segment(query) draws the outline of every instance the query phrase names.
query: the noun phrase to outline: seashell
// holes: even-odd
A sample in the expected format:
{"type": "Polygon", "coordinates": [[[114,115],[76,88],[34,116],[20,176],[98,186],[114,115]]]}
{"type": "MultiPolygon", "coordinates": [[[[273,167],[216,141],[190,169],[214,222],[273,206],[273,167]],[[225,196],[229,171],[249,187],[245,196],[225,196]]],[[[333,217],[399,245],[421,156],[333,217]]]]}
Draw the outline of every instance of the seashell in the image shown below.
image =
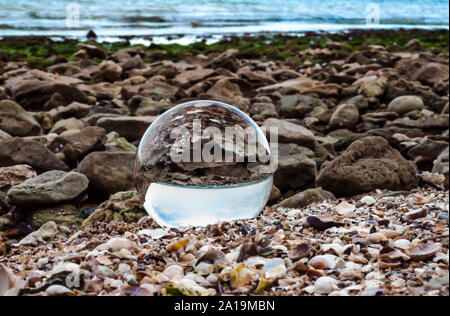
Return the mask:
{"type": "Polygon", "coordinates": [[[442,248],[441,244],[435,243],[437,244],[425,244],[421,243],[423,244],[418,244],[411,247],[406,250],[406,254],[412,259],[410,260],[419,261],[425,261],[434,258],[437,253],[440,252],[441,248],[442,248]]]}
{"type": "Polygon", "coordinates": [[[69,289],[63,286],[59,285],[52,285],[46,289],[45,294],[47,296],[74,296],[75,294],[69,289]]]}
{"type": "Polygon", "coordinates": [[[383,254],[385,255],[381,255],[378,262],[378,266],[382,269],[387,269],[400,267],[402,263],[401,260],[397,259],[393,259],[387,254],[383,254]]]}
{"type": "Polygon", "coordinates": [[[163,276],[164,275],[170,280],[174,281],[181,280],[184,276],[184,268],[179,265],[170,265],[170,266],[166,268],[163,272],[163,276]]]}
{"type": "Polygon", "coordinates": [[[68,272],[76,274],[78,274],[80,273],[80,269],[78,265],[73,263],[60,263],[53,268],[49,274],[50,275],[55,275],[64,272],[68,272]]]}
{"type": "Polygon", "coordinates": [[[231,270],[230,275],[230,282],[231,286],[235,289],[243,286],[250,285],[251,281],[258,275],[255,272],[245,265],[244,264],[240,264],[231,270]]]}
{"type": "Polygon", "coordinates": [[[130,287],[128,287],[122,290],[120,295],[122,296],[139,297],[144,297],[153,296],[153,293],[143,285],[143,286],[136,287],[138,286],[130,287]]]}
{"type": "Polygon", "coordinates": [[[398,250],[394,250],[386,254],[388,256],[392,259],[394,260],[398,260],[407,261],[411,258],[402,252],[398,250]]]}
{"type": "Polygon", "coordinates": [[[296,245],[290,249],[288,254],[290,259],[294,260],[298,260],[305,257],[308,257],[311,252],[315,249],[306,243],[303,243],[301,244],[296,245]]]}
{"type": "Polygon", "coordinates": [[[16,296],[24,285],[22,280],[18,279],[13,273],[13,272],[2,264],[0,264],[0,297],[5,296],[16,296]]]}
{"type": "Polygon", "coordinates": [[[268,260],[263,267],[262,271],[263,273],[275,268],[279,266],[284,266],[285,268],[285,263],[283,259],[279,258],[275,258],[268,260]]]}
{"type": "Polygon", "coordinates": [[[184,240],[183,240],[169,244],[166,249],[168,250],[166,251],[174,251],[187,246],[190,240],[186,239],[184,240]]]}
{"type": "Polygon", "coordinates": [[[353,245],[349,245],[341,246],[341,245],[337,243],[334,243],[330,244],[324,244],[321,246],[321,250],[325,252],[329,252],[331,249],[335,254],[339,255],[343,255],[344,253],[348,253],[353,247],[353,245]]]}
{"type": "Polygon", "coordinates": [[[341,266],[345,265],[345,263],[342,259],[337,257],[333,255],[321,255],[319,256],[314,257],[309,261],[308,266],[309,266],[315,269],[321,270],[325,270],[334,269],[341,266]]]}
{"type": "Polygon", "coordinates": [[[357,272],[353,269],[345,269],[340,273],[339,278],[341,280],[357,280],[362,279],[362,278],[361,274],[357,272]]]}
{"type": "Polygon", "coordinates": [[[393,239],[398,237],[402,235],[402,233],[394,230],[387,230],[384,229],[380,230],[380,233],[384,235],[385,237],[389,239],[393,239]]]}
{"type": "Polygon", "coordinates": [[[360,201],[361,203],[366,205],[369,206],[374,205],[376,203],[376,199],[371,196],[364,196],[360,201]]]}
{"type": "Polygon", "coordinates": [[[169,236],[169,230],[167,229],[158,228],[158,229],[151,230],[149,229],[142,230],[138,232],[139,235],[143,235],[151,238],[154,240],[160,239],[164,237],[169,236]]]}
{"type": "Polygon", "coordinates": [[[405,250],[409,248],[410,248],[411,244],[412,243],[408,240],[404,239],[401,239],[394,241],[394,247],[398,248],[399,249],[405,250]]]}
{"type": "Polygon", "coordinates": [[[209,275],[214,272],[214,267],[212,264],[204,262],[202,262],[196,266],[195,269],[196,272],[201,275],[209,275]]]}
{"type": "Polygon", "coordinates": [[[329,294],[338,289],[337,286],[338,281],[333,278],[325,276],[324,277],[320,277],[315,283],[314,288],[314,293],[317,294],[321,295],[325,295],[329,294]]]}
{"type": "Polygon", "coordinates": [[[129,249],[136,249],[137,247],[135,243],[125,238],[113,238],[106,243],[98,246],[95,250],[108,250],[114,252],[120,251],[120,250],[124,249],[128,250],[129,249]]]}
{"type": "Polygon", "coordinates": [[[249,258],[253,256],[258,256],[260,253],[260,251],[256,243],[244,243],[240,248],[239,254],[237,258],[237,263],[242,262],[249,258]]]}
{"type": "Polygon", "coordinates": [[[388,240],[386,236],[380,232],[376,233],[374,233],[367,236],[368,242],[374,244],[378,244],[384,242],[388,240]]]}
{"type": "Polygon", "coordinates": [[[193,280],[185,278],[173,284],[166,287],[166,295],[178,295],[180,294],[188,296],[212,296],[216,294],[215,290],[211,289],[207,289],[203,287],[198,284],[193,280]],[[171,289],[176,289],[172,293],[171,289]]]}
{"type": "Polygon", "coordinates": [[[226,259],[225,255],[221,250],[213,248],[207,251],[197,259],[197,264],[201,262],[207,262],[215,264],[224,264],[226,263],[226,259]]]}
{"type": "Polygon", "coordinates": [[[282,278],[286,276],[287,270],[284,264],[282,265],[278,265],[277,267],[273,268],[265,273],[265,278],[269,280],[274,280],[282,278]]]}
{"type": "Polygon", "coordinates": [[[413,220],[421,218],[428,216],[426,215],[428,214],[426,209],[424,208],[420,209],[418,209],[407,212],[405,215],[409,220],[413,220]]]}
{"type": "Polygon", "coordinates": [[[365,257],[361,256],[357,256],[352,253],[351,253],[348,258],[348,260],[349,260],[356,263],[361,264],[367,264],[368,262],[368,261],[365,257]]]}
{"type": "Polygon", "coordinates": [[[355,205],[351,204],[344,200],[343,202],[342,202],[336,206],[336,212],[340,215],[346,217],[352,217],[355,215],[354,212],[356,208],[355,205]]]}

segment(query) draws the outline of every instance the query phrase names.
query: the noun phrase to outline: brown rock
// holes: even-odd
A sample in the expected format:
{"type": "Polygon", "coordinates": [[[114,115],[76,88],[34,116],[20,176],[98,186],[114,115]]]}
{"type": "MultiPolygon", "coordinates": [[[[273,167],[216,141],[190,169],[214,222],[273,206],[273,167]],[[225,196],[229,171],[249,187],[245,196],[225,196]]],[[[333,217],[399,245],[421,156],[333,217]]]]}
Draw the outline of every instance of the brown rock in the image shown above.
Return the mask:
{"type": "Polygon", "coordinates": [[[307,206],[313,203],[319,203],[325,200],[334,200],[336,199],[333,193],[324,190],[320,188],[316,188],[312,189],[309,189],[296,194],[293,196],[284,200],[274,207],[295,208],[302,208],[307,206]]]}
{"type": "Polygon", "coordinates": [[[97,121],[97,126],[104,128],[108,133],[113,131],[117,132],[121,136],[125,138],[129,141],[133,141],[140,140],[147,129],[152,123],[157,118],[153,116],[135,117],[130,117],[124,116],[120,117],[102,118],[97,121]]]}
{"type": "Polygon", "coordinates": [[[93,152],[84,158],[78,166],[78,171],[87,176],[90,182],[89,185],[91,190],[103,196],[107,196],[122,191],[126,191],[134,188],[134,171],[136,154],[129,152],[115,152],[111,153],[101,152],[93,152]]]}
{"type": "Polygon", "coordinates": [[[53,153],[41,144],[35,141],[22,139],[22,138],[15,137],[2,140],[0,140],[0,148],[3,148],[0,152],[0,167],[12,166],[22,164],[26,164],[31,166],[39,172],[51,170],[68,170],[68,166],[53,153]]]}
{"type": "Polygon", "coordinates": [[[33,117],[27,112],[19,105],[12,101],[4,100],[0,102],[0,129],[8,133],[13,136],[35,136],[40,134],[41,130],[40,126],[33,117]]]}
{"type": "Polygon", "coordinates": [[[292,123],[288,121],[274,118],[268,118],[264,123],[262,129],[269,138],[271,131],[278,135],[279,142],[284,143],[294,143],[307,148],[314,149],[316,146],[316,142],[315,135],[311,131],[304,127],[300,125],[292,123]]]}
{"type": "Polygon", "coordinates": [[[316,181],[317,185],[339,196],[350,196],[379,189],[402,190],[408,190],[417,186],[417,181],[416,176],[417,170],[414,164],[404,159],[398,151],[393,149],[385,139],[380,137],[367,137],[356,141],[340,156],[329,162],[324,163],[316,181]]]}
{"type": "Polygon", "coordinates": [[[10,188],[36,176],[36,172],[28,165],[15,165],[17,166],[5,167],[0,167],[0,191],[6,191],[10,189],[10,188]]]}

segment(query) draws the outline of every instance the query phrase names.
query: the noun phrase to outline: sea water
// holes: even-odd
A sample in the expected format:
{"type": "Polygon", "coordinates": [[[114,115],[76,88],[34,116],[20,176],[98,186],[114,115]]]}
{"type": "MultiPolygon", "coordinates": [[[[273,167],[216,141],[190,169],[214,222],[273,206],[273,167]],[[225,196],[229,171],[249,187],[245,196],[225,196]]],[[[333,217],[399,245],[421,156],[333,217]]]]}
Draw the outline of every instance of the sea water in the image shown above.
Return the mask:
{"type": "Polygon", "coordinates": [[[149,187],[146,196],[144,206],[149,215],[160,225],[166,227],[205,226],[223,221],[230,221],[240,219],[246,219],[256,217],[262,211],[268,200],[272,189],[273,178],[271,177],[260,181],[233,185],[210,187],[181,186],[169,184],[157,183],[152,183],[149,187]]]}

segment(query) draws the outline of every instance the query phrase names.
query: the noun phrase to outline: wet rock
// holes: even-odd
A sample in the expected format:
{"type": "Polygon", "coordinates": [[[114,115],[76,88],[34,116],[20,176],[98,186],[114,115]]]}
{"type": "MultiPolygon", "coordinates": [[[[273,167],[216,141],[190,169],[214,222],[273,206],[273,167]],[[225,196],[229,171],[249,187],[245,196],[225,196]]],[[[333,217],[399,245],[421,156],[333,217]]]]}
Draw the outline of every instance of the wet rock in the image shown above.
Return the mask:
{"type": "Polygon", "coordinates": [[[400,96],[391,101],[388,106],[388,111],[397,113],[400,115],[406,114],[406,113],[417,110],[421,110],[424,108],[424,104],[421,98],[416,96],[400,96]]]}
{"type": "Polygon", "coordinates": [[[337,107],[337,108],[331,117],[330,122],[330,128],[335,129],[345,128],[352,129],[356,126],[359,120],[359,110],[355,105],[351,104],[343,104],[337,107]]]}
{"type": "Polygon", "coordinates": [[[449,147],[447,147],[437,158],[434,163],[433,170],[431,170],[435,173],[439,173],[445,176],[445,187],[448,191],[449,185],[449,147]]]}
{"type": "Polygon", "coordinates": [[[39,135],[41,131],[41,128],[34,118],[19,105],[12,101],[4,100],[0,102],[0,129],[8,133],[13,136],[32,136],[39,135]]]}
{"type": "Polygon", "coordinates": [[[226,78],[223,78],[216,82],[206,93],[210,98],[218,101],[236,105],[239,108],[243,109],[248,105],[248,101],[243,98],[243,95],[238,84],[234,83],[230,80],[226,78]]]}
{"type": "Polygon", "coordinates": [[[57,225],[53,222],[48,222],[41,226],[39,230],[32,233],[27,236],[20,241],[19,244],[21,246],[36,246],[40,244],[44,244],[49,241],[55,238],[59,232],[57,225]]]}
{"type": "Polygon", "coordinates": [[[125,222],[129,223],[136,222],[147,214],[140,206],[140,197],[136,191],[131,191],[127,192],[119,192],[111,196],[109,200],[101,204],[83,223],[83,227],[91,227],[100,224],[114,222],[120,223],[125,222]]]}
{"type": "Polygon", "coordinates": [[[0,140],[0,148],[3,148],[0,152],[0,167],[13,166],[13,165],[24,164],[30,165],[34,169],[39,172],[51,170],[68,170],[67,165],[48,149],[38,142],[15,137],[16,138],[9,138],[5,140],[0,140]]]}
{"type": "Polygon", "coordinates": [[[0,191],[8,191],[10,188],[36,176],[36,172],[28,165],[15,165],[17,166],[5,167],[0,167],[0,191]]]}
{"type": "Polygon", "coordinates": [[[263,132],[265,132],[267,137],[269,138],[272,132],[277,135],[279,142],[284,143],[292,143],[297,144],[301,146],[309,148],[314,150],[316,146],[316,140],[315,136],[311,131],[304,127],[300,125],[292,123],[288,121],[274,118],[270,118],[265,121],[262,128],[263,132]]]}
{"type": "Polygon", "coordinates": [[[103,147],[106,141],[106,132],[103,128],[91,126],[89,126],[78,132],[72,133],[68,135],[60,135],[55,138],[48,147],[51,150],[55,153],[63,152],[67,162],[72,163],[79,161],[90,152],[100,149],[103,147]]]}
{"type": "Polygon", "coordinates": [[[316,107],[327,108],[325,104],[318,98],[312,96],[306,95],[290,95],[284,97],[281,99],[280,114],[285,117],[290,118],[301,118],[310,112],[316,107]]]}
{"type": "Polygon", "coordinates": [[[67,202],[79,197],[88,187],[89,181],[85,175],[75,172],[70,172],[58,171],[49,171],[13,187],[8,191],[7,195],[8,203],[12,205],[21,206],[48,205],[67,202]]]}
{"type": "Polygon", "coordinates": [[[416,80],[421,82],[425,84],[433,85],[439,82],[448,81],[449,77],[449,70],[448,65],[437,63],[426,63],[412,75],[412,80],[416,80]]]}
{"type": "Polygon", "coordinates": [[[90,189],[100,195],[105,196],[121,191],[125,191],[134,188],[134,168],[136,154],[129,152],[93,152],[84,158],[78,166],[78,171],[88,177],[90,182],[90,189]]]}
{"type": "Polygon", "coordinates": [[[336,200],[335,196],[330,192],[323,190],[320,188],[315,188],[313,189],[309,189],[296,194],[293,196],[284,200],[274,207],[297,208],[302,208],[307,206],[313,203],[317,203],[321,202],[325,200],[336,200]]]}
{"type": "Polygon", "coordinates": [[[129,117],[126,116],[122,117],[110,117],[102,118],[97,121],[97,126],[104,128],[108,133],[113,131],[117,132],[121,136],[125,138],[129,141],[133,141],[140,140],[145,132],[151,124],[157,118],[152,116],[138,117],[129,117]]]}
{"type": "Polygon", "coordinates": [[[176,76],[173,80],[173,83],[178,86],[184,88],[186,88],[199,82],[202,81],[215,74],[215,70],[211,69],[203,68],[197,68],[199,69],[195,69],[182,72],[176,76]]]}
{"type": "Polygon", "coordinates": [[[145,65],[141,58],[142,57],[138,54],[134,56],[130,58],[129,58],[123,62],[120,65],[123,71],[129,71],[135,69],[141,69],[145,67],[145,65]]]}
{"type": "Polygon", "coordinates": [[[41,110],[46,102],[57,92],[62,98],[63,104],[58,105],[66,105],[75,102],[87,103],[88,101],[87,95],[74,86],[80,82],[72,78],[61,76],[57,76],[36,70],[32,70],[22,75],[8,79],[5,83],[5,88],[15,101],[27,110],[41,110]]]}
{"type": "Polygon", "coordinates": [[[317,184],[326,190],[330,191],[339,196],[349,196],[371,191],[377,189],[408,190],[417,186],[417,180],[415,175],[417,171],[416,167],[410,162],[404,159],[398,151],[389,146],[389,144],[384,138],[378,137],[366,137],[353,143],[343,154],[330,162],[326,162],[322,167],[317,179],[317,184]]]}
{"type": "Polygon", "coordinates": [[[278,144],[278,168],[275,174],[274,184],[281,190],[290,189],[298,189],[315,180],[317,172],[317,167],[316,163],[312,158],[315,154],[307,148],[299,146],[295,144],[278,144]]]}
{"type": "Polygon", "coordinates": [[[58,225],[63,225],[68,227],[75,226],[80,226],[84,219],[81,213],[75,206],[71,205],[64,205],[60,206],[40,209],[35,211],[32,211],[28,218],[28,222],[32,225],[33,228],[38,229],[43,225],[48,222],[54,222],[58,225]]]}

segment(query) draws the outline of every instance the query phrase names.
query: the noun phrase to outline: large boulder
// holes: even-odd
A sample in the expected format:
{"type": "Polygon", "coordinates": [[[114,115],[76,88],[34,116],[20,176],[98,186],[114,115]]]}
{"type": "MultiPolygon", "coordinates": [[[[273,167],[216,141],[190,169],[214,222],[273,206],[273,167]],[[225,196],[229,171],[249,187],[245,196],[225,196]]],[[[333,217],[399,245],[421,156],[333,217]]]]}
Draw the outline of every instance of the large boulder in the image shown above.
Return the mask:
{"type": "Polygon", "coordinates": [[[80,196],[88,187],[89,181],[85,175],[75,172],[67,172],[55,170],[53,171],[49,171],[13,187],[7,192],[7,199],[9,204],[23,207],[25,206],[48,205],[56,204],[71,201],[80,196]]]}
{"type": "Polygon", "coordinates": [[[33,70],[25,73],[25,74],[10,78],[5,83],[6,91],[12,96],[14,100],[27,110],[42,110],[44,106],[54,94],[60,97],[63,104],[59,105],[67,105],[73,102],[88,103],[88,98],[85,93],[84,93],[75,86],[82,82],[72,78],[62,76],[58,76],[37,70],[33,70]]]}
{"type": "Polygon", "coordinates": [[[90,189],[100,195],[105,196],[121,191],[126,191],[134,188],[134,170],[136,154],[129,152],[93,152],[83,159],[78,166],[78,171],[88,177],[90,182],[90,189]]]}
{"type": "Polygon", "coordinates": [[[297,208],[302,208],[307,206],[313,203],[319,203],[325,200],[334,200],[336,199],[333,193],[324,190],[320,188],[312,188],[314,189],[309,189],[298,193],[284,200],[274,207],[297,208]]]}
{"type": "Polygon", "coordinates": [[[404,159],[400,153],[389,145],[388,141],[381,137],[367,137],[356,141],[350,145],[348,149],[340,156],[329,162],[324,163],[316,181],[317,185],[333,193],[338,196],[350,196],[378,189],[403,190],[409,190],[417,186],[417,180],[416,176],[417,170],[416,166],[411,162],[404,159]]]}
{"type": "Polygon", "coordinates": [[[34,136],[39,135],[41,131],[41,127],[33,117],[32,115],[27,112],[18,104],[12,101],[4,100],[0,102],[0,129],[8,133],[13,136],[34,136]]]}
{"type": "Polygon", "coordinates": [[[448,191],[449,187],[449,147],[447,147],[438,157],[435,161],[434,163],[433,172],[441,174],[445,176],[445,186],[448,191]]]}
{"type": "Polygon", "coordinates": [[[270,118],[265,121],[263,125],[262,129],[266,134],[269,139],[272,132],[278,136],[278,141],[281,143],[294,143],[311,149],[315,149],[316,145],[316,140],[315,136],[311,131],[304,127],[300,125],[292,123],[288,121],[274,118],[270,118]]]}
{"type": "Polygon", "coordinates": [[[15,166],[13,165],[25,164],[29,165],[38,172],[42,172],[52,170],[68,170],[68,166],[52,152],[43,145],[38,142],[17,137],[0,140],[0,167],[15,166]]]}

